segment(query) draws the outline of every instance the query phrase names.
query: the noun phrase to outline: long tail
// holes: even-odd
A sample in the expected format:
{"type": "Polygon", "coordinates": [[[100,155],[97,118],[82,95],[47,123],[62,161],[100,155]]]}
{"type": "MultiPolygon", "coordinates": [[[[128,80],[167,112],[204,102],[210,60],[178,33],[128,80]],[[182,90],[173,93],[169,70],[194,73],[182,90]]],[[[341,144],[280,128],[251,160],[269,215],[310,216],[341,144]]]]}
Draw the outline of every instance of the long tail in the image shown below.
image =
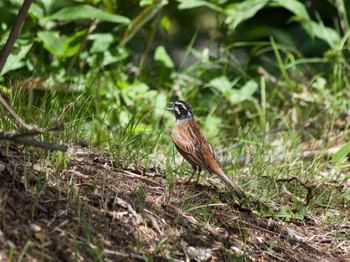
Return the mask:
{"type": "Polygon", "coordinates": [[[241,199],[245,198],[245,199],[247,198],[243,191],[235,184],[223,170],[220,170],[220,172],[215,173],[237,196],[241,199]]]}

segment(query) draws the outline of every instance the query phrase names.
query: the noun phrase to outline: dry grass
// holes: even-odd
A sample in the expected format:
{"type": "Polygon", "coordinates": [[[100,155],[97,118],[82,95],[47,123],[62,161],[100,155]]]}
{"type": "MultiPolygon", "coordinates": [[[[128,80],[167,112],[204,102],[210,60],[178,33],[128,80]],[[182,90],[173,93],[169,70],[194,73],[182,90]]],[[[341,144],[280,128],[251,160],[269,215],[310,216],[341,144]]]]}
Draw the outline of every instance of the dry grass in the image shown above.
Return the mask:
{"type": "MultiPolygon", "coordinates": [[[[25,261],[73,261],[94,261],[98,260],[115,261],[145,260],[164,261],[172,260],[183,261],[197,260],[216,261],[231,261],[240,256],[243,260],[270,261],[348,261],[350,250],[350,225],[341,221],[325,224],[323,215],[310,214],[304,221],[287,222],[282,220],[275,220],[254,209],[242,208],[234,201],[224,196],[225,188],[204,183],[184,185],[185,179],[176,179],[174,188],[169,195],[165,173],[152,168],[115,166],[111,155],[91,151],[86,148],[75,148],[71,150],[69,160],[59,168],[52,166],[52,160],[44,161],[24,153],[24,148],[12,146],[6,151],[3,145],[0,149],[0,163],[3,169],[0,173],[1,188],[0,203],[0,261],[23,259],[25,261]]],[[[327,208],[326,212],[345,213],[349,211],[344,206],[344,210],[327,208]]]]}

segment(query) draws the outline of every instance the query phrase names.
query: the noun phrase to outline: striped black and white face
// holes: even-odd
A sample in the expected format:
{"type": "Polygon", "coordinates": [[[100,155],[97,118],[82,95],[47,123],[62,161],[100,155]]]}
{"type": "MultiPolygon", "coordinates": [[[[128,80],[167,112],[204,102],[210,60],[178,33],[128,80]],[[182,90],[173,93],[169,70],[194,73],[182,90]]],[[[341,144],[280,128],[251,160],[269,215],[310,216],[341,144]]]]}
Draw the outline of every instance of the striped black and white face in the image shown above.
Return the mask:
{"type": "Polygon", "coordinates": [[[193,115],[191,105],[184,101],[180,100],[178,101],[173,103],[173,108],[169,108],[166,110],[172,111],[175,116],[178,120],[189,118],[193,118],[193,115]]]}

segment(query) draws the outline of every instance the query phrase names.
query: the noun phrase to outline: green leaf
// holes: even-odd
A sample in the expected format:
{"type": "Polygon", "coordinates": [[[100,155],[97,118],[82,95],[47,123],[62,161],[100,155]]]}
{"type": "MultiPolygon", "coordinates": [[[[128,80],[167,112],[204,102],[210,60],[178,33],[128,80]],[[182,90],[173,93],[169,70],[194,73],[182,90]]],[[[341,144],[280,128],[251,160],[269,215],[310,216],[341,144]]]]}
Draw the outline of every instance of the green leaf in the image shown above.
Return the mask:
{"type": "Polygon", "coordinates": [[[44,43],[44,48],[57,57],[61,59],[61,58],[70,57],[74,55],[79,49],[83,40],[86,36],[87,30],[77,31],[73,36],[69,37],[63,35],[58,34],[60,33],[49,31],[42,31],[38,32],[38,38],[44,43]]]}
{"type": "Polygon", "coordinates": [[[36,3],[32,3],[28,12],[31,15],[38,19],[44,19],[45,15],[44,17],[44,11],[41,6],[37,5],[36,3]]]}
{"type": "Polygon", "coordinates": [[[135,17],[131,23],[129,25],[122,38],[121,43],[123,45],[124,45],[132,38],[133,38],[136,33],[149,21],[163,8],[163,6],[167,4],[167,1],[163,0],[163,1],[147,6],[139,15],[135,17]]]}
{"type": "Polygon", "coordinates": [[[293,217],[289,208],[290,207],[282,207],[279,211],[275,213],[275,217],[278,218],[283,218],[287,220],[288,221],[293,218],[293,217]]]}
{"type": "Polygon", "coordinates": [[[252,96],[258,88],[258,84],[253,80],[249,80],[241,89],[237,90],[238,89],[231,89],[230,92],[230,97],[229,99],[232,104],[237,104],[241,102],[246,100],[252,96]]]}
{"type": "Polygon", "coordinates": [[[296,19],[295,20],[299,21],[302,25],[305,30],[313,38],[316,32],[313,29],[311,25],[312,20],[311,20],[309,15],[303,3],[300,2],[296,0],[275,0],[271,3],[276,3],[278,7],[282,7],[288,10],[294,14],[296,19]]]}
{"type": "Polygon", "coordinates": [[[337,164],[345,157],[350,153],[350,141],[347,143],[334,154],[333,153],[332,160],[335,165],[336,164],[337,164]]]}
{"type": "Polygon", "coordinates": [[[135,105],[135,101],[139,99],[143,99],[145,97],[149,94],[149,88],[146,84],[141,82],[137,82],[137,83],[130,85],[126,86],[122,91],[122,95],[124,100],[126,104],[130,106],[135,105]]]}
{"type": "Polygon", "coordinates": [[[349,191],[348,189],[344,191],[344,193],[339,196],[346,200],[349,201],[350,199],[350,189],[349,191]]]}
{"type": "Polygon", "coordinates": [[[163,16],[161,19],[160,23],[162,27],[165,31],[169,31],[171,27],[171,21],[169,17],[167,16],[163,16]]]}
{"type": "Polygon", "coordinates": [[[155,98],[154,101],[154,114],[156,118],[160,117],[164,115],[164,109],[166,108],[167,104],[167,97],[166,95],[162,93],[158,93],[155,98]]]}
{"type": "Polygon", "coordinates": [[[341,38],[338,33],[337,31],[332,28],[328,27],[325,26],[321,23],[312,22],[311,24],[312,30],[317,38],[318,38],[324,41],[333,49],[337,49],[340,44],[341,40],[341,38]]]}
{"type": "Polygon", "coordinates": [[[109,13],[89,5],[78,5],[80,6],[70,7],[64,8],[57,12],[51,16],[51,19],[62,21],[67,21],[85,19],[98,19],[109,22],[116,23],[128,24],[130,22],[129,18],[122,16],[114,14],[109,13]]]}
{"type": "Polygon", "coordinates": [[[228,5],[226,9],[225,10],[225,14],[228,16],[225,22],[229,27],[231,30],[235,30],[238,25],[244,21],[249,19],[253,17],[256,13],[262,9],[268,4],[269,0],[248,0],[240,3],[228,5]]]}
{"type": "Polygon", "coordinates": [[[205,6],[215,11],[222,12],[223,12],[223,9],[220,7],[209,2],[210,1],[194,0],[178,0],[180,3],[178,7],[178,9],[189,9],[201,7],[205,6]]]}
{"type": "Polygon", "coordinates": [[[213,87],[218,90],[218,91],[224,95],[232,88],[233,84],[228,80],[226,76],[222,75],[222,76],[212,79],[208,84],[208,86],[213,87]]]}
{"type": "Polygon", "coordinates": [[[26,57],[30,49],[32,48],[33,44],[34,43],[31,43],[20,47],[20,49],[18,53],[11,53],[8,58],[2,70],[0,75],[3,75],[10,71],[18,69],[24,66],[25,64],[24,58],[26,57]]]}
{"type": "Polygon", "coordinates": [[[64,57],[70,57],[74,55],[78,52],[83,41],[88,31],[89,30],[83,30],[77,32],[72,36],[67,39],[63,44],[64,57]]]}
{"type": "Polygon", "coordinates": [[[54,55],[59,58],[62,58],[64,54],[63,45],[64,41],[68,38],[64,36],[58,36],[60,35],[56,32],[50,31],[41,31],[37,33],[38,38],[43,42],[44,48],[54,55]]]}
{"type": "Polygon", "coordinates": [[[204,123],[206,131],[205,132],[208,137],[213,137],[217,135],[220,131],[220,129],[219,128],[222,123],[222,119],[218,117],[216,117],[211,114],[210,114],[205,118],[205,122],[204,123]]]}
{"type": "Polygon", "coordinates": [[[155,52],[154,59],[159,62],[161,62],[163,63],[165,67],[170,68],[174,68],[174,64],[172,60],[165,50],[164,46],[158,46],[155,52]]]}
{"type": "Polygon", "coordinates": [[[141,0],[139,4],[141,7],[147,6],[153,4],[154,1],[152,0],[141,0]]]}
{"type": "Polygon", "coordinates": [[[39,5],[35,3],[32,3],[29,10],[29,15],[36,19],[33,20],[37,20],[40,26],[41,27],[47,29],[54,27],[56,25],[56,21],[50,20],[52,19],[47,19],[46,15],[45,17],[45,12],[44,7],[39,5]]]}
{"type": "Polygon", "coordinates": [[[113,36],[111,33],[97,33],[89,36],[89,39],[93,41],[91,49],[90,48],[91,53],[97,53],[106,51],[114,41],[113,36]]]}

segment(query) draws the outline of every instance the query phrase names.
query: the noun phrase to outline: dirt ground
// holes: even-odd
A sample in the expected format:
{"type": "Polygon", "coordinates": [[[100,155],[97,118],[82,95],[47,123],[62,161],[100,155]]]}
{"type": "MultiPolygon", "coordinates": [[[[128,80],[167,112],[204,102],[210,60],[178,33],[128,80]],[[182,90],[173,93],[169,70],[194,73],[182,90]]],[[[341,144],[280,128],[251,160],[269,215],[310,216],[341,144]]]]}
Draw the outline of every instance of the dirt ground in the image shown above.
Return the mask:
{"type": "Polygon", "coordinates": [[[174,188],[168,193],[166,175],[158,170],[150,168],[117,166],[110,155],[91,151],[86,148],[75,148],[70,150],[70,160],[60,168],[52,167],[52,162],[41,160],[33,154],[25,153],[25,149],[19,146],[11,146],[6,149],[4,145],[0,146],[0,261],[23,259],[23,261],[94,261],[98,260],[113,261],[240,261],[350,261],[350,225],[339,228],[330,228],[320,223],[318,217],[308,217],[302,222],[286,222],[265,217],[242,207],[232,199],[223,198],[225,190],[224,186],[214,186],[204,182],[185,184],[183,178],[176,178],[174,188]],[[213,199],[222,198],[222,204],[205,206],[213,199]]]}

